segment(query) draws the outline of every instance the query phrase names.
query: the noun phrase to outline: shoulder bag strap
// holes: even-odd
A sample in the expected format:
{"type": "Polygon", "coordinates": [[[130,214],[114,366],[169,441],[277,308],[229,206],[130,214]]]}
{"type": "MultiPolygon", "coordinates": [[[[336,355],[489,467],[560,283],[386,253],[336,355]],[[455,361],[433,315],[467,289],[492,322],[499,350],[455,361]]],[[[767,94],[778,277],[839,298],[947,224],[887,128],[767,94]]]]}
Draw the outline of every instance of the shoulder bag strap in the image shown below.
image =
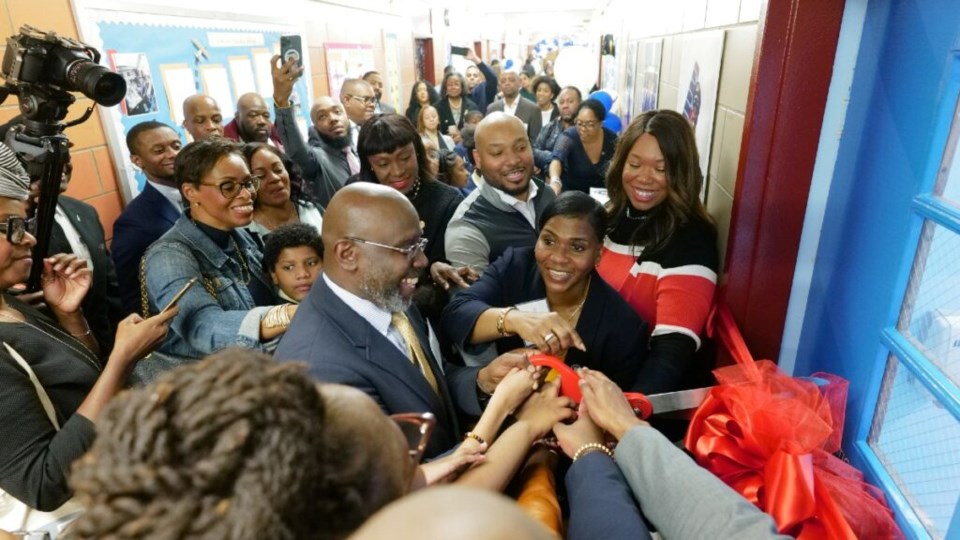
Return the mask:
{"type": "Polygon", "coordinates": [[[31,367],[19,353],[11,346],[4,341],[3,344],[9,353],[26,372],[35,389],[38,397],[50,421],[58,432],[60,427],[53,404],[51,400],[31,367]]]}

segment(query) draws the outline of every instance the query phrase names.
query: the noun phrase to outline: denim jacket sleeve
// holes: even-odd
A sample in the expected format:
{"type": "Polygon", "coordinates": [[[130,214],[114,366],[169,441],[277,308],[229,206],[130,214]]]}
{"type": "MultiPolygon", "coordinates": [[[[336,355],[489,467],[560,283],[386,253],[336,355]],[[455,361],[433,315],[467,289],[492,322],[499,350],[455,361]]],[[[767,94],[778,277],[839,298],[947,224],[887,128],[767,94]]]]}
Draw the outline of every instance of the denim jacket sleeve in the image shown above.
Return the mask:
{"type": "Polygon", "coordinates": [[[190,289],[179,302],[180,313],[173,319],[168,336],[161,348],[162,352],[185,356],[203,356],[230,346],[240,346],[264,351],[269,344],[260,342],[260,321],[270,307],[255,307],[244,286],[227,275],[203,268],[188,246],[177,241],[160,241],[149,249],[146,256],[146,281],[151,310],[158,310],[165,306],[192,277],[202,276],[202,280],[190,289]]]}

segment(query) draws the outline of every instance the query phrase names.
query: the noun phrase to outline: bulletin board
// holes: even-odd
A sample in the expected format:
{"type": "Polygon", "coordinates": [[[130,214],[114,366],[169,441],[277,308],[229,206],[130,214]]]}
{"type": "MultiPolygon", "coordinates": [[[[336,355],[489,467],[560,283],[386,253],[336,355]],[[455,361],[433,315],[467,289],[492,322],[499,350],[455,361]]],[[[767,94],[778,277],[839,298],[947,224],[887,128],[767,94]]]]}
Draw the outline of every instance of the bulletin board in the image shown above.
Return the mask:
{"type": "MultiPolygon", "coordinates": [[[[284,34],[305,34],[295,24],[291,25],[185,16],[180,9],[177,14],[147,13],[100,7],[84,7],[82,2],[76,2],[81,39],[102,52],[102,63],[126,78],[129,87],[124,101],[117,107],[98,107],[113,159],[119,173],[118,184],[127,203],[143,189],[146,178],[130,161],[125,142],[126,132],[136,124],[148,120],[161,121],[176,129],[185,143],[189,140],[183,126],[182,102],[187,96],[200,93],[211,95],[218,102],[225,124],[234,118],[237,96],[250,92],[260,93],[268,103],[272,103],[272,79],[269,62],[271,57],[279,52],[279,37],[284,34]]],[[[291,101],[299,108],[298,122],[305,130],[310,100],[308,55],[304,54],[306,74],[296,83],[291,101]]]]}
{"type": "Polygon", "coordinates": [[[372,45],[366,44],[336,43],[325,43],[327,73],[330,96],[339,101],[339,93],[344,81],[349,78],[360,78],[366,72],[376,70],[373,49],[372,45]]]}

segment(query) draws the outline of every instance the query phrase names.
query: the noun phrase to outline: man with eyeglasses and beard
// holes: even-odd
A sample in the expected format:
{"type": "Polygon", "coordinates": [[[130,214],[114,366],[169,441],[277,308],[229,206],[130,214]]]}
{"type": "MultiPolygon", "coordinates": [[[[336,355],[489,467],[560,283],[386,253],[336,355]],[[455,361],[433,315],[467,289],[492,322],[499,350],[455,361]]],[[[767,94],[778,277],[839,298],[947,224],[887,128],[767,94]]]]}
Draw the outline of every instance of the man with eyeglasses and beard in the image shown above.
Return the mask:
{"type": "Polygon", "coordinates": [[[474,417],[481,415],[480,398],[491,395],[498,384],[514,368],[524,368],[529,364],[521,354],[504,354],[483,368],[458,366],[443,362],[430,327],[412,302],[420,271],[429,263],[423,251],[428,239],[423,238],[418,215],[409,200],[395,188],[362,182],[345,187],[333,198],[324,217],[323,238],[325,258],[324,272],[298,307],[298,313],[276,351],[275,358],[281,361],[306,361],[311,375],[322,381],[348,385],[364,391],[388,414],[407,412],[430,412],[436,416],[436,427],[424,455],[429,459],[455,447],[461,440],[458,412],[474,417]]]}
{"type": "Polygon", "coordinates": [[[274,57],[272,62],[273,92],[276,127],[288,157],[300,166],[304,177],[310,184],[311,192],[320,204],[325,207],[336,192],[344,186],[348,178],[360,171],[360,162],[351,144],[350,121],[342,105],[332,98],[325,96],[318,98],[311,109],[310,114],[313,125],[310,129],[309,144],[304,141],[296,121],[296,112],[290,100],[294,85],[303,68],[297,68],[295,59],[279,65],[280,55],[274,57]]]}

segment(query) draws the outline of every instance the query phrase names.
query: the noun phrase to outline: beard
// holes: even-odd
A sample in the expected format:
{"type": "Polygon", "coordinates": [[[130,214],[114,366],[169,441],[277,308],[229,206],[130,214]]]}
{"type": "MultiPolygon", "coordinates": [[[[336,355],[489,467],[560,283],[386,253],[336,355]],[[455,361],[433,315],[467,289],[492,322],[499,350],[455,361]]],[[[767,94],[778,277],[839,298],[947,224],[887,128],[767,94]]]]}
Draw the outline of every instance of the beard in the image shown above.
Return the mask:
{"type": "Polygon", "coordinates": [[[352,139],[350,135],[350,130],[348,129],[345,135],[341,137],[330,137],[318,131],[318,134],[322,140],[331,146],[338,149],[343,148],[352,144],[352,139]]]}
{"type": "Polygon", "coordinates": [[[362,296],[378,307],[390,313],[405,312],[411,305],[412,299],[404,298],[401,293],[399,281],[393,278],[385,268],[378,268],[370,271],[360,280],[359,287],[362,296]]]}

